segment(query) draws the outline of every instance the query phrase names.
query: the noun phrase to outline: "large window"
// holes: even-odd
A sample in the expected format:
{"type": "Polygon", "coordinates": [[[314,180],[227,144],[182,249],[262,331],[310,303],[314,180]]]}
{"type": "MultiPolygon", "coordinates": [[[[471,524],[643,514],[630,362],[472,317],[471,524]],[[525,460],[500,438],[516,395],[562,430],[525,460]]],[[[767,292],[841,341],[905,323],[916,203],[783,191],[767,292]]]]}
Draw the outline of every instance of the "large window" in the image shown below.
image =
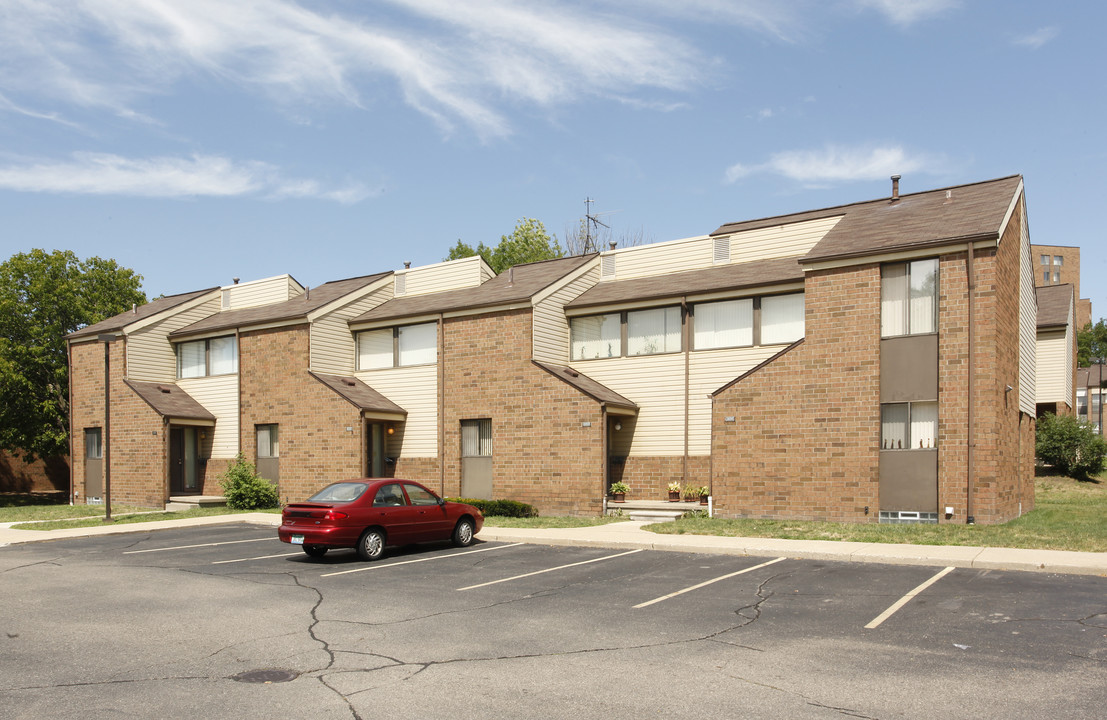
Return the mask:
{"type": "Polygon", "coordinates": [[[220,337],[180,343],[176,346],[177,353],[178,378],[195,378],[216,375],[232,374],[238,372],[237,340],[235,336],[220,337]]]}
{"type": "Polygon", "coordinates": [[[792,343],[804,336],[805,330],[804,307],[804,294],[795,294],[763,297],[761,301],[761,332],[760,345],[766,345],[792,343]]]}
{"type": "Polygon", "coordinates": [[[362,370],[429,364],[436,362],[437,356],[437,324],[432,322],[428,323],[365,331],[358,333],[357,339],[358,349],[358,368],[362,370]]]}
{"type": "Polygon", "coordinates": [[[743,299],[706,303],[697,303],[695,307],[693,347],[698,350],[707,349],[749,346],[753,344],[753,328],[754,306],[753,299],[743,299]]]}
{"type": "Polygon", "coordinates": [[[937,448],[938,402],[912,402],[910,403],[889,403],[881,406],[881,450],[920,449],[937,448]]]}
{"type": "Polygon", "coordinates": [[[621,339],[621,316],[617,313],[575,318],[570,321],[571,335],[571,358],[579,360],[616,357],[622,354],[621,339]]]}
{"type": "Polygon", "coordinates": [[[627,312],[627,355],[645,355],[676,352],[681,351],[681,312],[678,306],[627,312]]]}
{"type": "Polygon", "coordinates": [[[257,450],[257,454],[258,458],[275,458],[279,457],[279,426],[276,424],[260,424],[256,426],[257,450]]]}
{"type": "Polygon", "coordinates": [[[938,262],[935,258],[904,263],[885,265],[882,270],[881,297],[881,324],[883,337],[932,333],[937,331],[938,262]]]}
{"type": "Polygon", "coordinates": [[[491,419],[461,420],[461,453],[463,457],[490,457],[492,453],[492,426],[491,419]]]}

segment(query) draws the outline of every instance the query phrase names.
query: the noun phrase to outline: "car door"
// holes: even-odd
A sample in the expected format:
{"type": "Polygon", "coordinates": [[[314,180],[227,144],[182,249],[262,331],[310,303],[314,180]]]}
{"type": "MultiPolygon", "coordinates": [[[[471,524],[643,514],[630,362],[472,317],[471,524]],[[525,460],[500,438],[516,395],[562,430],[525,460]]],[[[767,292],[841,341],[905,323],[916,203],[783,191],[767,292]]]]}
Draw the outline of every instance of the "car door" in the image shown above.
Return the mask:
{"type": "Polygon", "coordinates": [[[428,490],[417,483],[405,482],[404,487],[407,493],[411,506],[418,512],[417,519],[419,526],[418,533],[424,541],[441,540],[451,537],[453,530],[453,525],[444,505],[440,505],[436,496],[428,490]]]}
{"type": "Polygon", "coordinates": [[[418,509],[409,505],[403,491],[401,484],[397,482],[381,485],[374,496],[370,511],[370,524],[380,525],[386,532],[388,545],[400,545],[416,542],[418,524],[417,519],[418,509]]]}

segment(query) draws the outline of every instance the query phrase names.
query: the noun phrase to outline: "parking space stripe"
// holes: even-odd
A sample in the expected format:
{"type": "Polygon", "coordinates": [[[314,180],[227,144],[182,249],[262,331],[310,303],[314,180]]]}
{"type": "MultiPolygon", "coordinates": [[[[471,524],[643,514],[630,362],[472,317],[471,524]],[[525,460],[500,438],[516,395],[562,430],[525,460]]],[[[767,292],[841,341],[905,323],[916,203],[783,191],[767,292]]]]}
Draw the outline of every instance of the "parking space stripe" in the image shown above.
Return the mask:
{"type": "Polygon", "coordinates": [[[633,609],[640,609],[663,601],[698,589],[717,582],[759,569],[787,559],[782,557],[769,561],[706,581],[633,606],[633,609]]]}
{"type": "Polygon", "coordinates": [[[546,569],[523,574],[475,585],[459,588],[458,591],[464,591],[474,589],[533,576],[567,568],[579,566],[602,561],[616,558],[632,554],[642,552],[642,548],[617,554],[569,564],[546,569]]]}
{"type": "Polygon", "coordinates": [[[906,604],[912,599],[943,577],[954,570],[954,567],[947,567],[912,590],[878,616],[864,627],[866,629],[873,629],[877,627],[906,604]]]}
{"type": "Polygon", "coordinates": [[[136,554],[165,551],[188,549],[226,545],[259,542],[276,540],[277,538],[270,536],[269,537],[246,540],[217,542],[170,547],[128,551],[125,551],[121,554],[136,554]]]}
{"type": "Polygon", "coordinates": [[[483,548],[467,551],[454,553],[447,555],[442,555],[392,563],[378,564],[330,573],[323,574],[319,577],[329,577],[378,569],[383,569],[403,565],[412,564],[442,559],[447,559],[477,553],[503,549],[521,545],[524,543],[512,543],[512,544],[483,548]]]}
{"type": "Polygon", "coordinates": [[[286,557],[302,554],[298,552],[287,553],[272,555],[251,557],[249,558],[241,558],[229,560],[214,561],[210,564],[225,564],[268,559],[286,557]]]}

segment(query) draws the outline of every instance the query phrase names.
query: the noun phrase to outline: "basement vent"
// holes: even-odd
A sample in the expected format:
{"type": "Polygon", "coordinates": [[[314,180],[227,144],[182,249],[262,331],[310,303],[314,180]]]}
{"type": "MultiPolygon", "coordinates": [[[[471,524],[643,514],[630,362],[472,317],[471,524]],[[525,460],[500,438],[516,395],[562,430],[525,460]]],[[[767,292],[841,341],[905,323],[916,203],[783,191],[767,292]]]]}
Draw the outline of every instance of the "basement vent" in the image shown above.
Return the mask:
{"type": "Polygon", "coordinates": [[[601,278],[613,278],[616,274],[616,256],[612,255],[601,257],[601,278]]]}
{"type": "Polygon", "coordinates": [[[406,293],[406,274],[399,274],[395,275],[394,290],[395,295],[402,295],[406,293]]]}
{"type": "Polygon", "coordinates": [[[938,514],[934,512],[902,511],[880,511],[879,516],[879,522],[883,524],[938,524],[938,514]]]}
{"type": "Polygon", "coordinates": [[[713,264],[722,264],[730,262],[730,237],[718,237],[713,239],[713,264]]]}

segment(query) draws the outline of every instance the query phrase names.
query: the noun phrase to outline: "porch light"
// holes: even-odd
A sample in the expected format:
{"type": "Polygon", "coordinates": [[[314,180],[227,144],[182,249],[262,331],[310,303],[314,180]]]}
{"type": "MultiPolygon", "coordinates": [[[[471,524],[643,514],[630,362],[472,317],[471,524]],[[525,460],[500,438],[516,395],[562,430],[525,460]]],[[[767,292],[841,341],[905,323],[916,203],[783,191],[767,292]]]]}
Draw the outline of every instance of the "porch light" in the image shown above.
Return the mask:
{"type": "Polygon", "coordinates": [[[621,422],[617,421],[614,425],[614,430],[617,431],[621,431],[622,427],[621,422]]]}
{"type": "Polygon", "coordinates": [[[393,435],[395,431],[394,427],[390,425],[387,429],[387,434],[389,435],[393,435]]]}

